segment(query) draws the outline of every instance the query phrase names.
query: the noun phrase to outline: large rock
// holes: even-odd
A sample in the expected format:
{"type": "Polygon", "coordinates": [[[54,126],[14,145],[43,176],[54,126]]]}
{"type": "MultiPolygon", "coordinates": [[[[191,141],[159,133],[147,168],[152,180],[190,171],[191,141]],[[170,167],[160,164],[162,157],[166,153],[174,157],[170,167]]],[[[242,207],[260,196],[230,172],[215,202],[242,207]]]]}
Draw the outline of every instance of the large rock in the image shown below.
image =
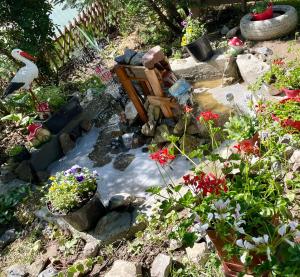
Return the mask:
{"type": "Polygon", "coordinates": [[[187,154],[191,153],[192,151],[197,149],[200,146],[204,144],[205,144],[206,140],[198,138],[198,137],[186,134],[185,136],[181,138],[180,143],[180,149],[184,150],[187,154]]]}
{"type": "Polygon", "coordinates": [[[132,195],[127,193],[120,193],[111,197],[109,201],[108,208],[110,210],[114,210],[116,209],[130,206],[133,201],[135,200],[135,196],[132,195]]]}
{"type": "Polygon", "coordinates": [[[154,137],[156,128],[156,122],[152,121],[149,121],[142,126],[142,131],[141,129],[142,134],[148,137],[154,137]]]}
{"type": "Polygon", "coordinates": [[[17,236],[14,229],[12,229],[5,231],[5,232],[0,238],[0,250],[3,250],[6,246],[14,241],[17,237],[17,236]]]}
{"type": "Polygon", "coordinates": [[[71,139],[70,135],[66,133],[62,133],[59,137],[59,139],[63,153],[66,154],[70,151],[75,147],[75,142],[71,139]]]}
{"type": "Polygon", "coordinates": [[[92,241],[87,242],[83,250],[83,252],[82,254],[84,258],[89,258],[96,257],[99,251],[100,246],[98,241],[94,240],[92,241]]]}
{"type": "Polygon", "coordinates": [[[171,134],[169,127],[165,124],[159,125],[156,129],[155,135],[153,140],[152,143],[156,144],[163,143],[168,141],[167,137],[171,134]]]}
{"type": "Polygon", "coordinates": [[[259,77],[260,77],[266,72],[270,69],[270,66],[253,55],[249,54],[244,54],[242,55],[238,55],[237,59],[236,61],[241,75],[244,81],[249,84],[255,83],[259,77]]]}
{"type": "Polygon", "coordinates": [[[27,160],[23,160],[15,170],[14,172],[19,179],[26,182],[32,182],[34,178],[34,177],[30,162],[27,160]]]}
{"type": "Polygon", "coordinates": [[[31,276],[38,276],[43,270],[46,266],[49,261],[49,258],[47,257],[42,257],[37,259],[36,258],[35,262],[34,262],[30,265],[28,270],[31,276]]]}
{"type": "Polygon", "coordinates": [[[198,263],[204,264],[207,260],[208,256],[208,250],[206,242],[203,242],[199,243],[195,243],[193,247],[192,248],[190,247],[186,248],[187,257],[193,262],[198,263]]]}
{"type": "Polygon", "coordinates": [[[53,277],[57,275],[58,271],[51,265],[49,266],[43,271],[37,276],[39,277],[53,277]]]}
{"type": "Polygon", "coordinates": [[[13,265],[6,270],[6,277],[23,277],[28,276],[28,269],[26,265],[16,264],[14,265],[13,265]]]}
{"type": "Polygon", "coordinates": [[[93,237],[101,241],[102,244],[108,244],[123,238],[128,238],[133,237],[135,233],[146,228],[145,223],[141,223],[136,221],[137,213],[136,208],[132,213],[128,212],[121,212],[113,211],[109,213],[100,219],[97,224],[96,228],[92,231],[90,233],[93,237]]]}
{"type": "Polygon", "coordinates": [[[119,155],[115,158],[113,165],[114,168],[121,171],[125,171],[125,170],[131,163],[135,158],[135,155],[131,154],[123,154],[123,153],[119,155]]]}
{"type": "Polygon", "coordinates": [[[113,265],[111,269],[108,273],[105,274],[105,277],[142,277],[142,269],[141,265],[134,263],[121,260],[116,260],[113,265]]]}
{"type": "Polygon", "coordinates": [[[236,57],[230,56],[227,61],[226,64],[224,72],[223,81],[222,85],[225,86],[227,86],[238,82],[240,78],[236,61],[236,57]]]}
{"type": "Polygon", "coordinates": [[[167,255],[163,254],[159,254],[154,260],[151,267],[151,277],[168,277],[170,274],[170,272],[172,261],[171,257],[167,255]]]}

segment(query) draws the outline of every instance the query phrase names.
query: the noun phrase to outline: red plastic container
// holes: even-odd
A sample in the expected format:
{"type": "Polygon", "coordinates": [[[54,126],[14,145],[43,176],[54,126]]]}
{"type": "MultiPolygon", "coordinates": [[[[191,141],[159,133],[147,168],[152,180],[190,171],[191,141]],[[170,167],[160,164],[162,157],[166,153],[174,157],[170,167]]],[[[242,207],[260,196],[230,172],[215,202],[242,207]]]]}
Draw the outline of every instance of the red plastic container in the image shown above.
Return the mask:
{"type": "MultiPolygon", "coordinates": [[[[300,131],[300,121],[296,121],[289,118],[289,119],[282,120],[273,114],[272,117],[273,120],[279,122],[280,122],[282,127],[292,127],[300,131]]],[[[281,100],[280,103],[284,103],[288,101],[293,101],[300,102],[300,98],[288,98],[281,100]]]]}
{"type": "Polygon", "coordinates": [[[292,90],[285,88],[283,89],[282,90],[288,98],[294,98],[298,97],[300,93],[300,89],[294,90],[292,90]]]}
{"type": "Polygon", "coordinates": [[[252,20],[254,21],[258,21],[265,20],[273,18],[273,8],[271,2],[268,7],[264,12],[260,13],[252,13],[252,20]]]}

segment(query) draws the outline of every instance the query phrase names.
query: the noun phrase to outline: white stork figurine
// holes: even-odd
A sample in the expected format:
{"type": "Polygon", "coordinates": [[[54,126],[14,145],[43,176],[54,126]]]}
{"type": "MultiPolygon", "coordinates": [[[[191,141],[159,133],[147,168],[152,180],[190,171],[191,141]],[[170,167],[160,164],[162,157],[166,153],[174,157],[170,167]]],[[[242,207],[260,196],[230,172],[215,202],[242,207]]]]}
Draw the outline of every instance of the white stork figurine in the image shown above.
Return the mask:
{"type": "Polygon", "coordinates": [[[27,90],[31,93],[33,100],[37,105],[37,100],[31,89],[31,85],[34,79],[38,77],[38,73],[39,73],[37,66],[32,62],[36,59],[29,54],[19,49],[14,49],[11,54],[13,58],[24,63],[26,65],[25,66],[19,69],[19,70],[11,81],[9,85],[6,89],[4,93],[1,98],[5,98],[5,97],[19,89],[23,89],[27,90]]]}

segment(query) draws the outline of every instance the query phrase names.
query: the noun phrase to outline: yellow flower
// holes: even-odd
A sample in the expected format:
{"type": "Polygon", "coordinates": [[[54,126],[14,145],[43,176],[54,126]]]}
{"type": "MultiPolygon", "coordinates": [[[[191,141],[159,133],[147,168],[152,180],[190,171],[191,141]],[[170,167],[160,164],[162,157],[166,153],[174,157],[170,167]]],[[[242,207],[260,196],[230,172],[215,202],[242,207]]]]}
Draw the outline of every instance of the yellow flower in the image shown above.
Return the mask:
{"type": "Polygon", "coordinates": [[[186,31],[187,31],[187,34],[191,35],[193,31],[194,30],[190,27],[188,27],[186,31]]]}
{"type": "Polygon", "coordinates": [[[50,176],[49,179],[50,181],[54,181],[56,179],[55,176],[50,176]]]}
{"type": "Polygon", "coordinates": [[[184,36],[182,37],[181,46],[186,46],[187,44],[187,38],[184,36]]]}

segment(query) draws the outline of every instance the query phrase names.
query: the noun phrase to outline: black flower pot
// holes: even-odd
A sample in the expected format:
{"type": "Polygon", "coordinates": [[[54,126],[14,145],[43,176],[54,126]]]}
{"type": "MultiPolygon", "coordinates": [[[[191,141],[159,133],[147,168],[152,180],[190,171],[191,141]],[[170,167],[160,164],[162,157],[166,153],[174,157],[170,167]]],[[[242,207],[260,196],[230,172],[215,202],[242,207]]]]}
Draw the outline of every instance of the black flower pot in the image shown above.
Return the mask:
{"type": "Polygon", "coordinates": [[[188,52],[192,57],[198,61],[205,61],[209,59],[213,56],[213,51],[210,42],[207,37],[206,34],[195,41],[185,46],[188,52]]]}
{"type": "MultiPolygon", "coordinates": [[[[86,231],[91,229],[96,226],[98,220],[106,214],[106,209],[99,197],[98,193],[96,192],[92,198],[89,201],[76,211],[70,212],[64,215],[53,213],[54,215],[63,219],[78,231],[86,231]]],[[[51,209],[48,203],[48,208],[51,213],[51,209]]]]}
{"type": "Polygon", "coordinates": [[[66,104],[61,107],[59,111],[58,111],[46,121],[42,125],[49,130],[52,134],[56,134],[60,132],[72,119],[82,112],[82,108],[80,105],[79,99],[76,97],[72,97],[66,104]]]}

